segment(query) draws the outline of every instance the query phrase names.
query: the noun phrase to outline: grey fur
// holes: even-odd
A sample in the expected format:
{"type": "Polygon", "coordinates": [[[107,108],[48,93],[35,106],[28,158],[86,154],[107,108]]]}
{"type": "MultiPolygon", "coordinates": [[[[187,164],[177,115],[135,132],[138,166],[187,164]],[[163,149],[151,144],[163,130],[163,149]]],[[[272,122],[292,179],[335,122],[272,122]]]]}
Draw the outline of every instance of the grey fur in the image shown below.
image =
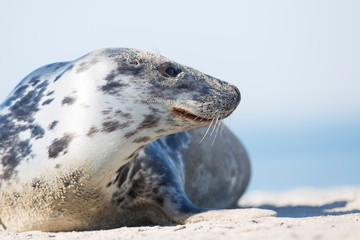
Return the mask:
{"type": "Polygon", "coordinates": [[[205,127],[230,115],[239,104],[241,92],[234,86],[155,54],[133,49],[114,48],[97,50],[74,61],[47,65],[28,75],[14,90],[0,108],[0,217],[5,226],[16,231],[32,230],[55,231],[98,229],[146,224],[164,224],[183,223],[187,217],[210,208],[221,208],[232,207],[245,189],[249,180],[250,168],[246,153],[241,144],[230,132],[218,137],[214,144],[207,138],[199,145],[203,130],[190,130],[205,127]]]}

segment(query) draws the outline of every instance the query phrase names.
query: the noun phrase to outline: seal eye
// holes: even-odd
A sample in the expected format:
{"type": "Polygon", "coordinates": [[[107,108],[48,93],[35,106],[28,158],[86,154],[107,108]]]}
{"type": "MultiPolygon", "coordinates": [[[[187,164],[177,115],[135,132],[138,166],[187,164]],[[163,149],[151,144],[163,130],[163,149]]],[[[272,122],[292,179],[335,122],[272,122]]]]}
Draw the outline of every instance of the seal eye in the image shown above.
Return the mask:
{"type": "Polygon", "coordinates": [[[166,74],[170,76],[175,77],[177,74],[174,68],[172,67],[168,67],[168,69],[167,67],[165,71],[166,73],[166,74]]]}
{"type": "Polygon", "coordinates": [[[177,68],[177,67],[170,63],[164,63],[157,68],[160,73],[165,77],[176,77],[180,72],[181,74],[181,69],[177,68]]]}

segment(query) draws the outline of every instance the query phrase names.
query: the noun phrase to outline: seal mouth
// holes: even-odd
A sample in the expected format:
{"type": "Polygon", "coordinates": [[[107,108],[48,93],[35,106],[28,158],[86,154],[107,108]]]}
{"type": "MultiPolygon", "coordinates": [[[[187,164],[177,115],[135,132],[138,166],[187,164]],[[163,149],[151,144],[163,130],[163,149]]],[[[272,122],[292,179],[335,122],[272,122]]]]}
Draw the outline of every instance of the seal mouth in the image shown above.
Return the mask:
{"type": "Polygon", "coordinates": [[[188,111],[182,108],[174,107],[172,107],[171,110],[171,112],[181,118],[192,121],[199,122],[209,122],[213,120],[211,119],[204,118],[200,116],[199,116],[188,111]]]}

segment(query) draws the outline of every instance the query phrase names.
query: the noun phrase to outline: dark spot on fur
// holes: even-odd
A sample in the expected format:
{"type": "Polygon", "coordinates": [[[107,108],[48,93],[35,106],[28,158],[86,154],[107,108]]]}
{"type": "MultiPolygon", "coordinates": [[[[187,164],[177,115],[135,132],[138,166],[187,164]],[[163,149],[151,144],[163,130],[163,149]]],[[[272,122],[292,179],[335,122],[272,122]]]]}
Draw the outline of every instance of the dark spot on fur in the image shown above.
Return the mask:
{"type": "Polygon", "coordinates": [[[112,195],[112,201],[114,201],[114,199],[118,197],[120,194],[120,192],[119,191],[115,191],[112,195]]]}
{"type": "Polygon", "coordinates": [[[106,109],[101,111],[103,115],[107,115],[111,113],[112,109],[110,108],[108,109],[106,109]]]}
{"type": "Polygon", "coordinates": [[[149,114],[145,115],[144,114],[144,119],[140,124],[137,129],[137,130],[141,130],[143,129],[156,127],[160,120],[160,117],[155,115],[149,114]]]}
{"type": "MultiPolygon", "coordinates": [[[[117,72],[120,74],[125,75],[137,76],[138,75],[143,71],[144,67],[142,64],[131,64],[126,63],[123,61],[119,61],[118,64],[117,72]]],[[[139,63],[141,63],[140,60],[139,63]]]]}
{"type": "Polygon", "coordinates": [[[106,186],[107,188],[111,186],[112,184],[112,182],[109,182],[106,186]]]}
{"type": "Polygon", "coordinates": [[[164,198],[160,196],[158,196],[155,198],[155,202],[161,206],[163,206],[164,202],[164,198]]]}
{"type": "Polygon", "coordinates": [[[95,127],[91,127],[88,132],[87,135],[88,136],[90,137],[94,134],[100,131],[95,127]]]}
{"type": "Polygon", "coordinates": [[[4,102],[4,106],[10,106],[12,103],[14,101],[21,98],[22,97],[23,97],[28,87],[28,85],[24,85],[22,86],[21,86],[15,90],[14,94],[11,96],[4,102]]]}
{"type": "Polygon", "coordinates": [[[62,101],[62,105],[68,104],[66,105],[71,105],[75,102],[76,98],[74,97],[69,96],[65,97],[62,101]]]}
{"type": "Polygon", "coordinates": [[[25,121],[25,122],[29,121],[38,110],[39,103],[42,99],[44,95],[44,92],[49,84],[48,81],[44,81],[43,83],[39,84],[36,88],[36,89],[30,91],[25,95],[23,96],[8,109],[11,111],[11,117],[19,121],[25,121]]]}
{"type": "Polygon", "coordinates": [[[129,120],[133,118],[132,117],[130,113],[124,113],[120,110],[116,110],[115,113],[117,116],[121,116],[121,117],[129,120]]]}
{"type": "Polygon", "coordinates": [[[132,122],[133,124],[133,121],[129,121],[125,122],[121,124],[120,123],[119,129],[121,129],[129,127],[132,122]]]}
{"type": "Polygon", "coordinates": [[[120,205],[121,202],[124,201],[124,197],[118,197],[120,196],[120,192],[116,191],[118,192],[114,192],[112,195],[112,197],[111,202],[114,203],[116,202],[117,205],[120,205]]]}
{"type": "Polygon", "coordinates": [[[23,159],[28,156],[31,152],[31,146],[29,140],[20,140],[19,133],[29,128],[25,126],[18,126],[13,123],[7,116],[0,116],[0,151],[2,154],[1,162],[3,169],[3,173],[0,177],[0,179],[9,179],[14,172],[16,167],[21,161],[23,159]]]}
{"type": "Polygon", "coordinates": [[[73,67],[73,65],[71,65],[67,68],[61,73],[57,76],[56,77],[54,80],[54,82],[58,81],[66,72],[71,70],[73,67]]]}
{"type": "Polygon", "coordinates": [[[58,169],[62,166],[60,164],[56,164],[55,167],[57,169],[58,169]]]}
{"type": "Polygon", "coordinates": [[[128,193],[128,195],[132,198],[136,198],[144,193],[145,189],[145,181],[144,177],[140,175],[137,179],[133,179],[132,181],[132,185],[129,190],[128,193]]]}
{"type": "Polygon", "coordinates": [[[34,106],[31,104],[32,100],[36,98],[37,93],[34,89],[27,94],[27,95],[22,98],[17,102],[10,107],[10,109],[12,113],[12,117],[18,120],[27,120],[24,118],[28,118],[29,116],[29,109],[30,111],[32,116],[38,109],[37,110],[37,106],[34,106]],[[28,108],[31,107],[34,109],[32,111],[28,108]]]}
{"type": "Polygon", "coordinates": [[[153,107],[149,107],[149,108],[152,112],[152,114],[156,114],[162,112],[158,109],[153,107]]]}
{"type": "Polygon", "coordinates": [[[79,73],[87,70],[87,68],[88,70],[90,66],[89,66],[88,62],[83,62],[79,64],[77,69],[76,72],[77,73],[79,73]]]}
{"type": "Polygon", "coordinates": [[[134,179],[133,178],[136,174],[141,168],[141,162],[137,161],[133,164],[130,174],[130,180],[134,179]]]}
{"type": "MultiPolygon", "coordinates": [[[[136,174],[141,168],[141,162],[137,160],[139,159],[134,157],[139,153],[139,151],[143,149],[146,145],[142,145],[138,147],[128,158],[129,159],[131,159],[134,158],[134,159],[135,160],[131,162],[132,165],[130,175],[130,179],[134,179],[133,178],[136,174]]],[[[126,164],[129,165],[130,163],[126,164]]]]}
{"type": "Polygon", "coordinates": [[[129,85],[118,82],[108,82],[104,85],[100,86],[101,91],[102,91],[106,94],[113,95],[118,94],[123,88],[129,85]]]}
{"type": "Polygon", "coordinates": [[[152,189],[154,190],[152,190],[154,194],[156,194],[160,191],[159,190],[156,186],[155,188],[152,189]]]}
{"type": "Polygon", "coordinates": [[[116,61],[118,65],[117,69],[110,72],[105,78],[106,84],[99,87],[99,89],[103,91],[106,94],[114,95],[118,95],[122,89],[128,85],[123,83],[121,79],[120,79],[122,75],[128,75],[135,76],[139,74],[143,70],[143,66],[140,63],[140,61],[137,62],[140,64],[131,64],[127,63],[122,60],[118,61],[116,59],[116,61]]]}
{"type": "Polygon", "coordinates": [[[155,132],[155,133],[159,133],[159,134],[167,132],[169,130],[164,129],[160,129],[156,131],[155,132]]]}
{"type": "Polygon", "coordinates": [[[112,132],[116,130],[117,130],[117,129],[119,126],[120,125],[118,121],[107,121],[109,122],[105,122],[101,125],[103,125],[102,131],[105,132],[112,132]]]}
{"type": "Polygon", "coordinates": [[[136,198],[138,196],[138,192],[139,188],[140,187],[139,182],[134,180],[132,183],[133,183],[129,191],[128,190],[128,195],[133,198],[136,198]]]}
{"type": "Polygon", "coordinates": [[[44,81],[38,85],[37,85],[35,89],[38,90],[39,89],[43,89],[45,92],[47,85],[48,87],[49,83],[46,79],[46,81],[44,81]]]}
{"type": "Polygon", "coordinates": [[[27,92],[29,85],[20,85],[28,79],[25,78],[20,84],[11,96],[7,99],[3,105],[0,105],[0,110],[8,106],[8,113],[4,115],[0,115],[0,150],[1,156],[2,174],[0,175],[0,179],[10,179],[16,172],[15,168],[18,166],[21,161],[27,161],[32,155],[32,146],[29,139],[24,140],[20,138],[20,134],[27,131],[31,131],[31,138],[35,140],[44,137],[44,131],[35,121],[34,116],[39,109],[40,102],[41,102],[48,85],[49,84],[47,80],[42,82],[37,78],[33,78],[32,83],[37,83],[32,86],[34,89],[27,92]]]}
{"type": "Polygon", "coordinates": [[[52,66],[56,65],[56,68],[55,66],[54,71],[66,65],[68,63],[66,62],[62,62],[60,63],[55,63],[48,65],[48,67],[52,67],[52,66]]]}
{"type": "Polygon", "coordinates": [[[134,158],[138,153],[136,150],[135,152],[134,152],[127,157],[126,160],[130,160],[134,158]]]}
{"type": "Polygon", "coordinates": [[[105,79],[107,82],[111,82],[115,80],[115,78],[117,75],[116,70],[115,72],[114,70],[110,72],[105,78],[105,79]]]}
{"type": "MultiPolygon", "coordinates": [[[[131,188],[128,193],[129,196],[133,198],[136,198],[137,194],[137,192],[135,190],[137,189],[131,188]]],[[[137,187],[136,184],[135,187],[137,187]]],[[[134,187],[134,184],[133,185],[134,187]]]]}
{"type": "Polygon", "coordinates": [[[117,170],[117,174],[118,173],[114,181],[114,182],[119,189],[121,186],[125,181],[127,177],[129,170],[129,165],[127,164],[123,166],[117,170]]]}
{"type": "Polygon", "coordinates": [[[76,73],[80,73],[89,69],[98,62],[98,59],[96,58],[91,58],[90,61],[86,61],[82,62],[78,65],[78,67],[76,71],[76,73]]]}
{"type": "Polygon", "coordinates": [[[16,146],[13,147],[6,152],[3,156],[1,160],[1,162],[4,168],[3,171],[3,175],[0,176],[1,178],[5,179],[9,179],[12,175],[16,166],[19,164],[22,159],[22,157],[24,157],[28,156],[31,152],[31,146],[29,140],[24,140],[26,141],[19,141],[16,146]]]}
{"type": "Polygon", "coordinates": [[[31,86],[36,86],[40,81],[40,75],[38,75],[33,77],[32,77],[29,82],[30,85],[31,83],[31,86]]]}
{"type": "Polygon", "coordinates": [[[127,119],[132,119],[132,117],[130,113],[125,113],[127,114],[124,114],[121,116],[127,119]]]}
{"type": "Polygon", "coordinates": [[[133,132],[129,132],[124,135],[125,138],[129,138],[137,133],[137,131],[131,131],[133,132]]]}
{"type": "Polygon", "coordinates": [[[50,104],[54,99],[53,97],[52,99],[48,99],[42,103],[42,107],[43,106],[50,104]]]}
{"type": "Polygon", "coordinates": [[[53,130],[59,122],[57,121],[53,121],[49,126],[48,128],[49,130],[53,130]]]}
{"type": "Polygon", "coordinates": [[[121,197],[116,200],[118,205],[123,201],[124,201],[124,197],[121,197]]]}
{"type": "Polygon", "coordinates": [[[48,96],[53,95],[55,91],[52,91],[50,92],[45,96],[48,96]]]}
{"type": "Polygon", "coordinates": [[[43,138],[45,132],[43,128],[38,125],[31,125],[30,127],[31,133],[31,137],[36,139],[43,138]]]}
{"type": "Polygon", "coordinates": [[[112,132],[116,130],[122,129],[128,127],[129,127],[130,123],[130,122],[121,123],[121,125],[118,121],[114,120],[116,121],[109,121],[102,123],[103,127],[102,131],[105,132],[112,132]]]}
{"type": "Polygon", "coordinates": [[[68,147],[73,138],[72,135],[68,134],[65,134],[61,139],[57,139],[53,140],[52,144],[49,146],[48,150],[48,154],[49,158],[56,158],[62,151],[65,154],[68,147]]]}
{"type": "Polygon", "coordinates": [[[146,142],[151,138],[146,136],[145,137],[141,137],[137,138],[133,141],[135,143],[139,143],[146,142]]]}
{"type": "Polygon", "coordinates": [[[135,152],[139,152],[141,150],[148,145],[146,144],[142,145],[140,145],[136,150],[135,152]]]}

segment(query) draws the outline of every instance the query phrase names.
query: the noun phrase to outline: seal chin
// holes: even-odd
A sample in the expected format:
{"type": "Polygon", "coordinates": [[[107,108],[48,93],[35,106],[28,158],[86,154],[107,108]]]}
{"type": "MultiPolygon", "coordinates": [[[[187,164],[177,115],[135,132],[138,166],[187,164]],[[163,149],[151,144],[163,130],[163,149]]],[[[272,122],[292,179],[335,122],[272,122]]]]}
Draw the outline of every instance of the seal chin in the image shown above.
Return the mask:
{"type": "Polygon", "coordinates": [[[211,122],[212,120],[213,119],[208,119],[197,115],[185,109],[177,107],[172,107],[171,110],[172,113],[181,118],[192,121],[199,122],[211,122]]]}

